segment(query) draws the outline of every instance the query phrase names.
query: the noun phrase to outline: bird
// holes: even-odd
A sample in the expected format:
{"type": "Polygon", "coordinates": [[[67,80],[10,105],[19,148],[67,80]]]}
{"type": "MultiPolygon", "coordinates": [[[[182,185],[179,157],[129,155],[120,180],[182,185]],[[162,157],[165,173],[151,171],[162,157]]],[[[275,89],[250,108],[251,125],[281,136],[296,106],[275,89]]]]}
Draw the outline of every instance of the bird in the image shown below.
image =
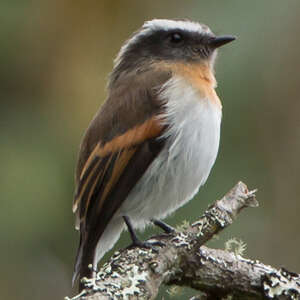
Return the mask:
{"type": "Polygon", "coordinates": [[[194,21],[186,20],[153,19],[144,23],[122,46],[114,61],[113,69],[109,77],[107,88],[107,98],[101,106],[88,127],[81,142],[75,176],[75,187],[73,210],[76,216],[75,227],[81,232],[73,276],[73,284],[79,278],[94,277],[98,263],[105,253],[111,249],[119,238],[122,231],[127,227],[134,246],[149,247],[147,243],[139,240],[135,231],[153,223],[168,231],[172,228],[162,221],[166,217],[193,198],[201,186],[205,183],[214,164],[218,153],[222,112],[222,104],[215,90],[217,85],[214,73],[214,68],[218,48],[234,40],[234,36],[229,35],[217,36],[205,25],[194,21]]]}

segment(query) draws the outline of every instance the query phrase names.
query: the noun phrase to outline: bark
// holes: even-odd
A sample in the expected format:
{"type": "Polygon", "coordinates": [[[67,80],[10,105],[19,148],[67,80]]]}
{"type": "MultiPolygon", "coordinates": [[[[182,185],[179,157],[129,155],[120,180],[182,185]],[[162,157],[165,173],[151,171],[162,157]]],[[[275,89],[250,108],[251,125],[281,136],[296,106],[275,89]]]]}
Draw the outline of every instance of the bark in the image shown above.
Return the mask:
{"type": "Polygon", "coordinates": [[[221,199],[216,201],[198,220],[181,231],[153,237],[147,242],[164,244],[153,249],[130,248],[116,252],[107,263],[102,266],[94,279],[83,278],[86,289],[71,299],[90,300],[127,299],[155,299],[161,285],[177,285],[191,287],[203,293],[201,295],[193,297],[193,300],[202,299],[300,299],[300,276],[283,269],[279,270],[265,265],[260,262],[247,259],[228,251],[207,248],[203,245],[215,235],[232,223],[242,209],[249,207],[257,207],[258,203],[255,197],[255,191],[249,191],[244,183],[240,182],[221,199]]]}

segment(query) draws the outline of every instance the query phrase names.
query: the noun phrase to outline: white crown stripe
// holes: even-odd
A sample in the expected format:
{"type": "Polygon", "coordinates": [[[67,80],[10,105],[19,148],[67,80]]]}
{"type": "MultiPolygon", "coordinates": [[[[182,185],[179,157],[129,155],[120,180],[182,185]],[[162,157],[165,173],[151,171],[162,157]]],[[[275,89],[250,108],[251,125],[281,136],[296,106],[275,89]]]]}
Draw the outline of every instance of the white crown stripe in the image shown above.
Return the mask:
{"type": "Polygon", "coordinates": [[[149,35],[154,32],[160,30],[177,30],[175,29],[181,30],[185,30],[190,32],[205,33],[209,34],[211,31],[206,25],[186,20],[187,21],[179,21],[164,19],[153,19],[153,20],[145,22],[142,27],[141,30],[128,40],[122,47],[114,61],[116,67],[120,62],[124,53],[125,53],[129,46],[135,43],[141,36],[145,36],[149,35]]]}
{"type": "Polygon", "coordinates": [[[149,21],[145,22],[142,28],[146,31],[153,30],[173,30],[171,29],[177,30],[175,29],[186,30],[192,32],[205,33],[209,33],[211,32],[207,26],[202,24],[190,21],[179,21],[163,19],[156,19],[149,21]]]}

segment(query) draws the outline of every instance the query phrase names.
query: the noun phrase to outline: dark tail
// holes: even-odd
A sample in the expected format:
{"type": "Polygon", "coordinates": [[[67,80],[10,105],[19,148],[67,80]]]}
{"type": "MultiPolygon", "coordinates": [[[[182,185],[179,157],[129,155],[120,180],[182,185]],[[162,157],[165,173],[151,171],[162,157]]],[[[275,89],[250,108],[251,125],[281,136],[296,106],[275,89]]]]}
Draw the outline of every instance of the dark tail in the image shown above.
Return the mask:
{"type": "Polygon", "coordinates": [[[80,241],[77,253],[72,281],[72,285],[73,287],[77,279],[79,279],[79,293],[84,287],[84,285],[80,282],[81,278],[85,277],[90,278],[93,276],[93,270],[91,267],[92,263],[93,264],[95,252],[95,247],[89,243],[87,239],[86,238],[84,242],[81,236],[80,241]]]}

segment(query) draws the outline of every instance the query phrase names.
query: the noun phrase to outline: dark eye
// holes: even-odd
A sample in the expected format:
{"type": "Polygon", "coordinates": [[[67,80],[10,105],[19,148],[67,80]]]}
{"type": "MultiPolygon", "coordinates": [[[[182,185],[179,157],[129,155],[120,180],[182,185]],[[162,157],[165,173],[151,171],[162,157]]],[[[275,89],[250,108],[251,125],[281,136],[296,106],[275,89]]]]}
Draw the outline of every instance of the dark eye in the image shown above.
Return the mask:
{"type": "Polygon", "coordinates": [[[183,39],[181,34],[177,32],[176,33],[172,33],[170,37],[170,41],[175,44],[176,43],[180,43],[182,40],[183,39]]]}

